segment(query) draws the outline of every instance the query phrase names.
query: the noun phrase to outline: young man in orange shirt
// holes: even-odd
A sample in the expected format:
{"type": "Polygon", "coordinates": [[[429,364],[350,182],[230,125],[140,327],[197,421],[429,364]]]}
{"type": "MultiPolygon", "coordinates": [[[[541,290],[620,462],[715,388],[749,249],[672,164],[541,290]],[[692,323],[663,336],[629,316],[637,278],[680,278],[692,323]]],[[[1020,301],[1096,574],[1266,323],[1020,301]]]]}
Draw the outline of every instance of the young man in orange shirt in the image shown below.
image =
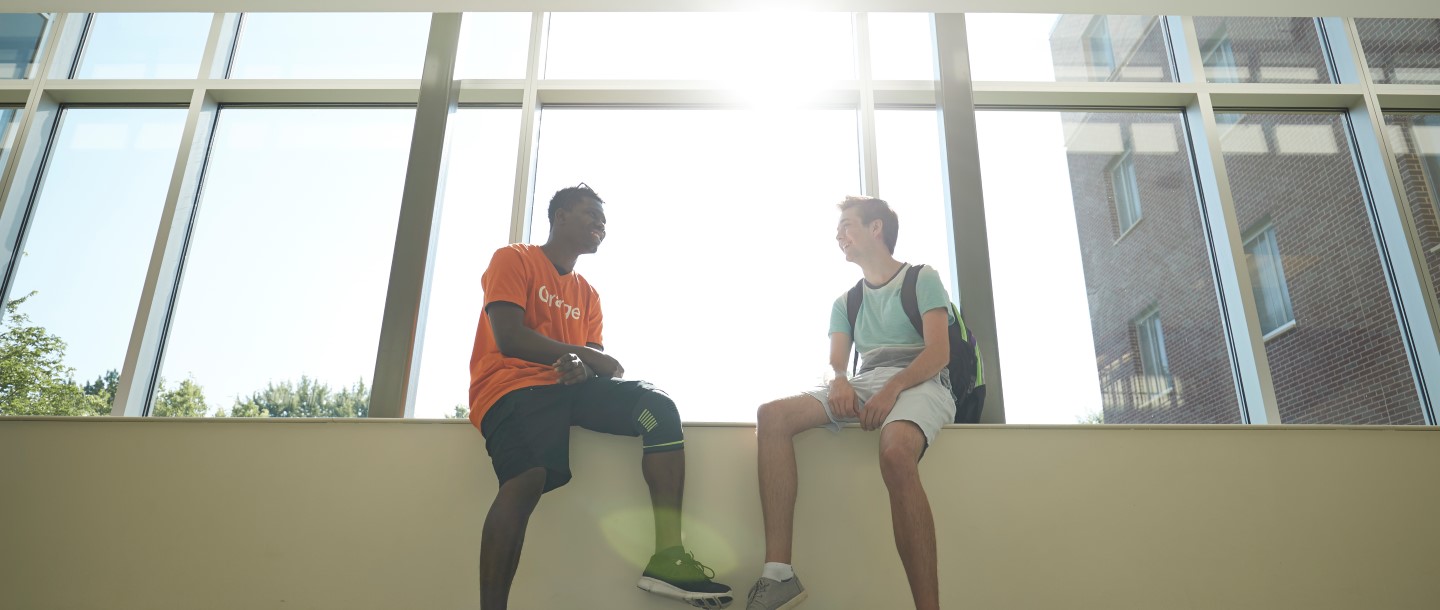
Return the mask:
{"type": "Polygon", "coordinates": [[[485,302],[471,359],[470,420],[483,434],[500,486],[483,526],[480,577],[482,610],[504,610],[517,568],[528,521],[542,494],[569,482],[569,432],[572,425],[610,434],[643,437],[642,473],[649,487],[655,516],[656,552],[636,586],[702,608],[724,608],[734,599],[728,586],[711,581],[714,574],[681,546],[681,507],[685,474],[684,444],[678,411],[668,396],[647,382],[624,380],[621,363],[603,352],[601,307],[597,292],[574,269],[579,255],[595,253],[606,235],[603,200],[584,183],[558,191],[549,203],[550,236],[543,246],[515,244],[497,250],[482,278],[485,302]]]}

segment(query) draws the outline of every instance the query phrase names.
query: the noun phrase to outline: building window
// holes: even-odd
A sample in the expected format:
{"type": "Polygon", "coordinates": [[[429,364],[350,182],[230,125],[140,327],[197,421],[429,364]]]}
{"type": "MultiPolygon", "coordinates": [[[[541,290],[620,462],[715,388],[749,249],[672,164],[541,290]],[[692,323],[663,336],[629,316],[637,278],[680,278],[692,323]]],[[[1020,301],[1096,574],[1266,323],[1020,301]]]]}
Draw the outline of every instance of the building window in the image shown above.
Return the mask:
{"type": "Polygon", "coordinates": [[[1294,321],[1293,310],[1273,225],[1267,225],[1247,239],[1244,246],[1247,264],[1251,277],[1253,290],[1261,324],[1262,334],[1268,335],[1294,321]]]}
{"type": "Polygon", "coordinates": [[[30,77],[50,18],[41,13],[0,13],[0,79],[22,79],[30,77]]]}
{"type": "Polygon", "coordinates": [[[1169,392],[1173,385],[1165,349],[1163,332],[1158,310],[1152,310],[1136,321],[1135,327],[1140,357],[1142,395],[1152,399],[1169,392]]]}
{"type": "Polygon", "coordinates": [[[1202,47],[1202,59],[1209,82],[1221,83],[1226,82],[1242,82],[1236,60],[1233,44],[1224,26],[1220,26],[1204,43],[1202,47]]]}
{"type": "Polygon", "coordinates": [[[1100,15],[1093,20],[1085,35],[1089,64],[1095,72],[1096,80],[1109,80],[1113,75],[1116,66],[1116,62],[1109,33],[1107,16],[1100,15]]]}
{"type": "Polygon", "coordinates": [[[1112,187],[1119,225],[1119,232],[1122,236],[1132,228],[1141,218],[1141,208],[1138,183],[1131,143],[1127,139],[1125,149],[1111,165],[1108,171],[1112,187]]]}
{"type": "Polygon", "coordinates": [[[1415,130],[1418,150],[1416,151],[1422,166],[1422,171],[1430,187],[1431,201],[1440,209],[1440,145],[1440,137],[1433,138],[1433,143],[1429,139],[1421,141],[1420,135],[1422,131],[1440,136],[1440,115],[1426,115],[1417,117],[1415,130]]]}

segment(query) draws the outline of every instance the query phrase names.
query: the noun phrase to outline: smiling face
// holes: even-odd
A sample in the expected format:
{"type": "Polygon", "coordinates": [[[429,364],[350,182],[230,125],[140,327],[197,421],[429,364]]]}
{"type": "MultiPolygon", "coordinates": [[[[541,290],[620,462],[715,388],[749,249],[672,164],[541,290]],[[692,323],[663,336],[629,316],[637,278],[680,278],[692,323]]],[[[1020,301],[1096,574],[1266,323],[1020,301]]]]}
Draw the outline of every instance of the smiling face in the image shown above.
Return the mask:
{"type": "Polygon", "coordinates": [[[557,211],[552,222],[552,238],[575,246],[576,250],[581,253],[595,253],[606,235],[606,219],[602,205],[592,198],[583,198],[578,202],[557,211]]]}
{"type": "Polygon", "coordinates": [[[864,223],[859,208],[852,208],[842,211],[837,227],[836,238],[837,244],[844,254],[848,262],[855,262],[885,248],[882,240],[881,221],[877,219],[868,224],[864,223]]]}

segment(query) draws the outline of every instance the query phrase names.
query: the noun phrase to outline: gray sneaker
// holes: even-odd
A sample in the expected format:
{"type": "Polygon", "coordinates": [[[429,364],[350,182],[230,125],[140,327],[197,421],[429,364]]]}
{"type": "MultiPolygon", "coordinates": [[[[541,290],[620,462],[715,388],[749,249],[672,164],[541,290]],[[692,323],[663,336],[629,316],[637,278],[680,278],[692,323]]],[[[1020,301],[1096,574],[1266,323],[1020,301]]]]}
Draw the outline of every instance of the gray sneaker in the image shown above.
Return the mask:
{"type": "Polygon", "coordinates": [[[749,592],[746,610],[787,610],[797,607],[805,600],[808,595],[797,576],[784,581],[778,581],[768,578],[762,577],[758,579],[749,592]]]}

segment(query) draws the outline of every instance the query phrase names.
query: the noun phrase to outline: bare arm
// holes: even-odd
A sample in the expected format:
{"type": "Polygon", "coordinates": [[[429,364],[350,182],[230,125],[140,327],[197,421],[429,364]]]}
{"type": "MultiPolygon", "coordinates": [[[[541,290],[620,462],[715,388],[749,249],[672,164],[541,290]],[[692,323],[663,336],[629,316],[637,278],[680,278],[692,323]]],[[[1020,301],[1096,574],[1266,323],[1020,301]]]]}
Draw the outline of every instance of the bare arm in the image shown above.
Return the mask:
{"type": "Polygon", "coordinates": [[[852,418],[858,416],[856,395],[848,380],[847,365],[849,358],[852,341],[850,335],[838,332],[831,334],[831,365],[835,375],[830,384],[828,396],[832,413],[839,418],[852,418]]]}
{"type": "Polygon", "coordinates": [[[836,378],[848,378],[849,362],[852,343],[851,336],[844,333],[836,332],[831,334],[831,348],[830,363],[836,378]]]}
{"type": "Polygon", "coordinates": [[[486,308],[497,346],[503,355],[545,365],[553,365],[566,356],[574,354],[587,366],[602,377],[614,377],[623,372],[618,362],[612,357],[593,347],[568,344],[553,340],[524,325],[524,310],[520,306],[506,302],[495,302],[486,308]]]}

